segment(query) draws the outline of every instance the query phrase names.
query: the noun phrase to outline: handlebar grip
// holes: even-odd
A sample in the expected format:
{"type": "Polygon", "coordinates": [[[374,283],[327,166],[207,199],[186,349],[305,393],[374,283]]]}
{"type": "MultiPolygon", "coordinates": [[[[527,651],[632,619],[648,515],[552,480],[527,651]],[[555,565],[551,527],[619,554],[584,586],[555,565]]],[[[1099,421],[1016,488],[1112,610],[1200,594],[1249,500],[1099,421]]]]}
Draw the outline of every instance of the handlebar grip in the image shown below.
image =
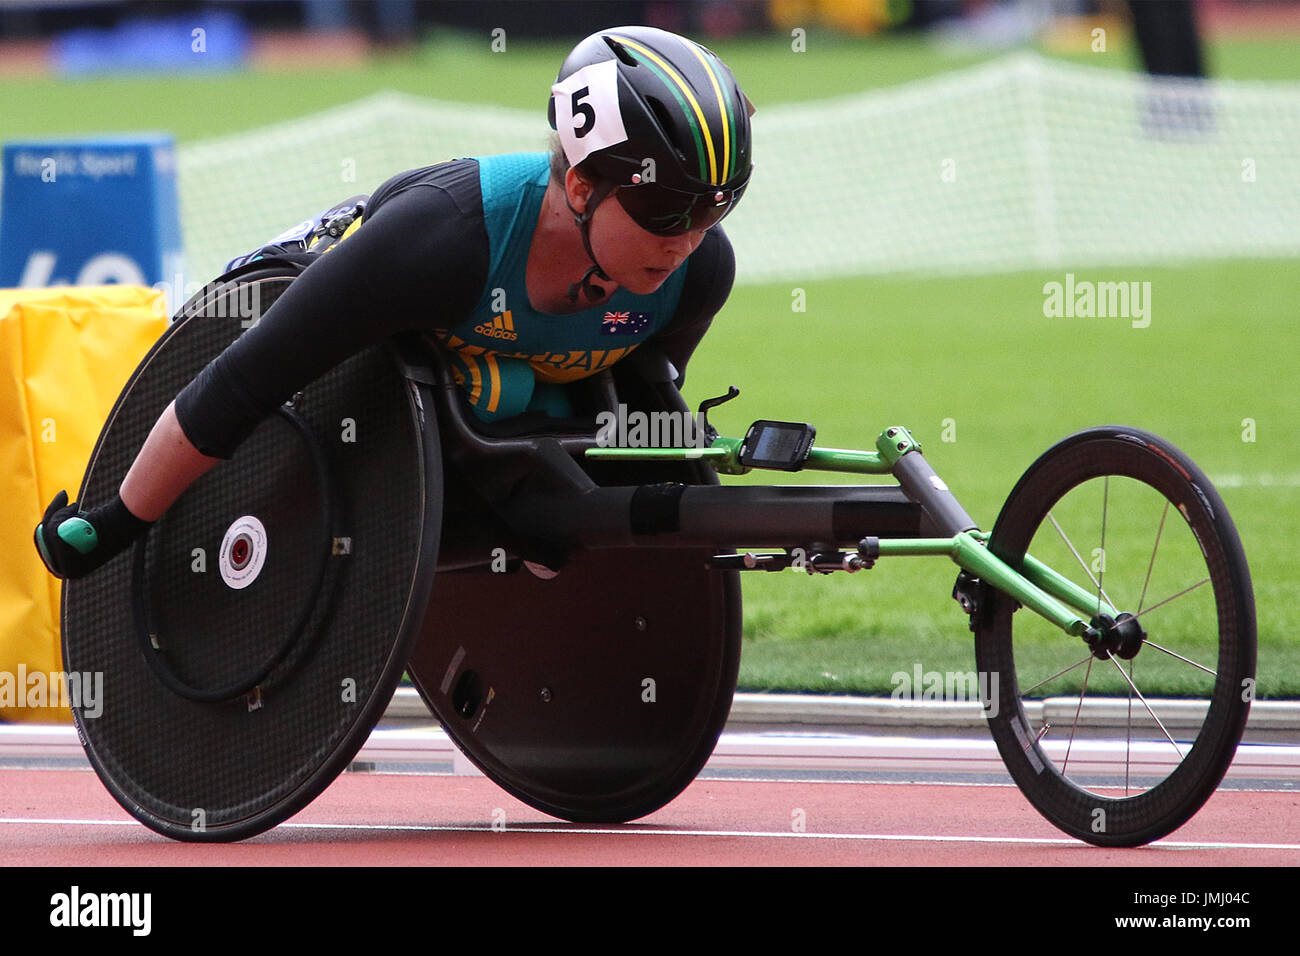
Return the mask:
{"type": "Polygon", "coordinates": [[[72,517],[59,524],[57,531],[58,537],[82,555],[86,555],[93,551],[98,544],[98,537],[96,529],[85,519],[78,517],[72,517]]]}

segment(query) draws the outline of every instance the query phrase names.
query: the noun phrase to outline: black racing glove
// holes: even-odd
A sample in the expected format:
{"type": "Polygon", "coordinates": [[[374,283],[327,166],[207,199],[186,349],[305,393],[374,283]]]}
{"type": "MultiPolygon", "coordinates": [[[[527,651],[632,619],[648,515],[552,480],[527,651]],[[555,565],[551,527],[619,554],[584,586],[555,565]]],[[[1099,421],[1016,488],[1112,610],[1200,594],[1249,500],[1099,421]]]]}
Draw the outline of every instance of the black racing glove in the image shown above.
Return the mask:
{"type": "Polygon", "coordinates": [[[66,491],[61,491],[50,504],[34,534],[35,544],[43,562],[52,575],[64,579],[80,578],[94,571],[130,546],[152,524],[134,516],[117,495],[111,503],[81,513],[76,503],[69,504],[66,491]]]}

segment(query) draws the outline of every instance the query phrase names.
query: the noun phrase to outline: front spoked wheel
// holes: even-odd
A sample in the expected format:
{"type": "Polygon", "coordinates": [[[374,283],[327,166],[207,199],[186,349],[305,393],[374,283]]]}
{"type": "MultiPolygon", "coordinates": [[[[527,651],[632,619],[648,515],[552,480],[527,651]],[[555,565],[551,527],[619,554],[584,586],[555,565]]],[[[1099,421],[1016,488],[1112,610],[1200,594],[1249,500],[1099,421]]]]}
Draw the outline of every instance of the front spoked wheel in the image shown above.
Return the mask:
{"type": "Polygon", "coordinates": [[[1078,433],[1050,449],[1031,466],[1011,492],[988,541],[991,552],[1020,570],[1027,552],[1097,598],[1084,613],[1102,637],[1091,642],[1068,635],[991,588],[976,619],[976,663],[988,681],[987,719],[1003,760],[1019,788],[1040,812],[1065,832],[1096,845],[1135,846],[1163,837],[1186,822],[1207,800],[1227,771],[1243,732],[1254,688],[1256,645],[1254,600],[1248,568],[1236,530],[1217,492],[1190,459],[1158,437],[1135,429],[1110,426],[1078,433]]]}

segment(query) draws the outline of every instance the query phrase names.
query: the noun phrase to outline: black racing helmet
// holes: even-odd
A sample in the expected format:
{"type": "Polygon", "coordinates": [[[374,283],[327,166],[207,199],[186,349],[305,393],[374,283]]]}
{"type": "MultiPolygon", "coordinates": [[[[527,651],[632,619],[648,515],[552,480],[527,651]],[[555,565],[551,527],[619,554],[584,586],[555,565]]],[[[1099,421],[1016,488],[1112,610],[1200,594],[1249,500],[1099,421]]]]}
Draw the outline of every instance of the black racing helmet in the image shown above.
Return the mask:
{"type": "Polygon", "coordinates": [[[710,50],[686,38],[653,27],[631,26],[602,30],[581,41],[564,61],[553,88],[547,115],[571,165],[606,187],[598,191],[598,202],[611,188],[630,217],[646,230],[663,235],[675,235],[716,224],[733,208],[748,184],[752,168],[751,116],[754,110],[729,68],[710,50]]]}

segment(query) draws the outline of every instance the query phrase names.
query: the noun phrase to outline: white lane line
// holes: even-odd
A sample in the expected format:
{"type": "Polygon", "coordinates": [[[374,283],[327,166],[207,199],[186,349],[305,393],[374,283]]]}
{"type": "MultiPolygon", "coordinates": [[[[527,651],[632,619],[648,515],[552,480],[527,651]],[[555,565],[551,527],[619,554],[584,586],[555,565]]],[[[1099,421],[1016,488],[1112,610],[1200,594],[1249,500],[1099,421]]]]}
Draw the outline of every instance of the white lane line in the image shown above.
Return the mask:
{"type": "MultiPolygon", "coordinates": [[[[728,837],[735,838],[844,840],[890,842],[928,842],[932,843],[1090,846],[1085,842],[1068,838],[931,835],[923,834],[883,834],[681,829],[654,827],[596,828],[547,824],[494,828],[492,824],[470,825],[314,823],[288,822],[276,828],[337,831],[446,832],[487,833],[692,837],[728,837]]],[[[1161,840],[1148,845],[1175,849],[1300,850],[1300,844],[1161,840]]],[[[0,824],[75,826],[144,826],[134,821],[43,818],[0,818],[0,824]]]]}
{"type": "MultiPolygon", "coordinates": [[[[1005,777],[1005,766],[991,737],[913,738],[896,735],[859,736],[851,734],[747,733],[723,733],[703,772],[746,770],[775,775],[816,771],[889,772],[981,774],[1005,777]]],[[[455,775],[483,776],[441,730],[375,730],[354,760],[358,763],[406,764],[433,761],[450,761],[455,775]]],[[[73,761],[81,770],[90,767],[72,726],[34,728],[20,725],[0,728],[0,766],[10,757],[26,760],[57,758],[73,761]]],[[[1275,781],[1300,779],[1300,746],[1241,744],[1227,773],[1228,782],[1250,779],[1275,781]]],[[[1091,772],[1123,776],[1126,752],[1124,741],[1096,740],[1074,746],[1079,753],[1088,752],[1091,772]]],[[[1151,772],[1163,776],[1172,769],[1172,754],[1162,754],[1167,745],[1138,744],[1133,754],[1141,755],[1151,772]]],[[[1048,741],[1047,750],[1060,746],[1048,741]]]]}
{"type": "MultiPolygon", "coordinates": [[[[696,782],[732,783],[826,784],[877,786],[1000,788],[1018,790],[1018,786],[1012,781],[982,781],[903,779],[882,779],[871,776],[872,771],[852,771],[861,776],[848,779],[817,777],[804,778],[782,775],[764,776],[747,773],[740,775],[710,774],[707,769],[696,778],[696,782]]],[[[1299,793],[1300,789],[1284,786],[1272,787],[1243,785],[1226,778],[1214,792],[1219,793],[1299,793]]],[[[1118,795],[1124,795],[1124,786],[1118,785],[1090,787],[1091,792],[1114,791],[1118,795]]],[[[375,774],[416,775],[389,771],[376,771],[375,774]]],[[[432,773],[427,776],[452,776],[448,774],[432,773]]]]}

